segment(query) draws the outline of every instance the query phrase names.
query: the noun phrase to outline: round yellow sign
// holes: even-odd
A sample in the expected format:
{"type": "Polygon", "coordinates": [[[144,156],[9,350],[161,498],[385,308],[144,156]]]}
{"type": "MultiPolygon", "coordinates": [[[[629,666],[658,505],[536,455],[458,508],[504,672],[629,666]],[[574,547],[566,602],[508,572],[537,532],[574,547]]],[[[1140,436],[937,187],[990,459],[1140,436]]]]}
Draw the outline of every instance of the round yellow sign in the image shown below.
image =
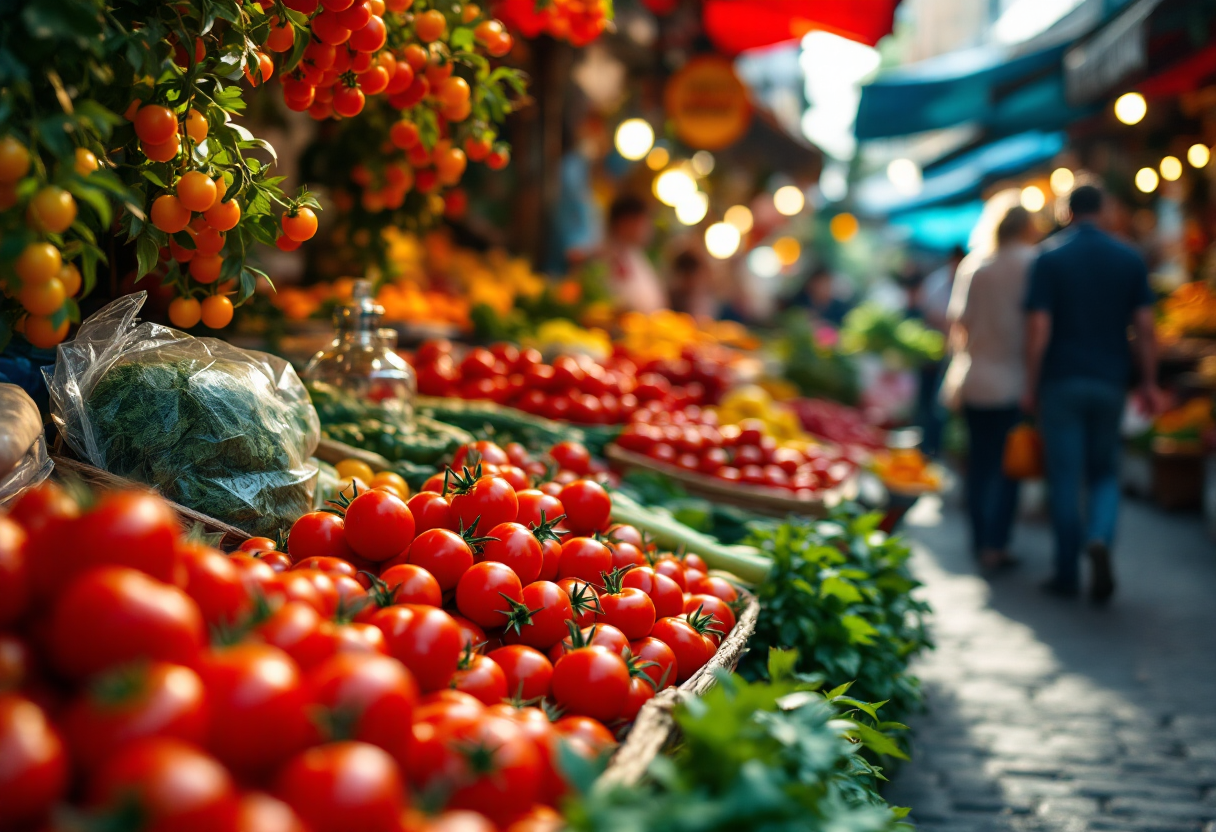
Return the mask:
{"type": "Polygon", "coordinates": [[[751,107],[746,88],[736,75],[730,60],[720,56],[701,56],[688,61],[669,81],[664,95],[667,113],[680,140],[691,147],[709,150],[718,150],[733,144],[747,131],[751,118],[751,107]]]}

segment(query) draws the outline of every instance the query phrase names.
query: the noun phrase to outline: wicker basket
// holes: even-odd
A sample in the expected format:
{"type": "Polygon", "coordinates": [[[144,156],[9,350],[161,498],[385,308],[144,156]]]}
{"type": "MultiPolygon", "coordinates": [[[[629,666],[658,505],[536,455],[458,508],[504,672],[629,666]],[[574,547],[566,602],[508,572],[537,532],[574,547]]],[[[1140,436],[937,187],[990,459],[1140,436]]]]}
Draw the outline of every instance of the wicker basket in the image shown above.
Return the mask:
{"type": "Polygon", "coordinates": [[[701,695],[716,683],[715,671],[719,669],[734,671],[747,648],[747,643],[754,631],[759,613],[759,603],[753,594],[743,593],[746,603],[737,619],[736,625],[722,642],[710,661],[681,685],[663,690],[643,706],[632,728],[613,756],[607,768],[597,781],[596,788],[633,785],[641,779],[651,762],[674,737],[676,726],[673,715],[676,706],[683,701],[701,695]]]}
{"type": "MultiPolygon", "coordinates": [[[[63,447],[58,452],[50,454],[55,466],[51,477],[62,481],[73,477],[91,487],[103,490],[133,490],[156,491],[150,486],[113,474],[67,455],[63,447]]],[[[197,524],[201,525],[207,533],[222,535],[217,546],[225,551],[233,551],[244,541],[249,539],[250,535],[242,530],[172,501],[167,501],[176,514],[182,529],[188,532],[197,524]]]]}

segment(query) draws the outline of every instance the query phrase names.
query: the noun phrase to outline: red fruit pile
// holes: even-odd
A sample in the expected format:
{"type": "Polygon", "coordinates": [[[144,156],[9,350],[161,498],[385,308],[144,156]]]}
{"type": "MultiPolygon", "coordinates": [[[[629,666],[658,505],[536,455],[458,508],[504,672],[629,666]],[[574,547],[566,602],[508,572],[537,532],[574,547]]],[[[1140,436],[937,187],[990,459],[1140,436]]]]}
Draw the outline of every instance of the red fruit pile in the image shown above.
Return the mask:
{"type": "Polygon", "coordinates": [[[559,40],[564,40],[578,47],[585,46],[598,38],[607,28],[610,4],[604,0],[555,0],[543,4],[530,0],[500,0],[495,7],[495,13],[508,27],[520,32],[529,38],[536,38],[543,32],[559,40]]]}
{"type": "Polygon", "coordinates": [[[692,380],[675,385],[656,368],[643,371],[628,357],[615,355],[602,364],[586,356],[561,356],[546,364],[537,350],[500,343],[488,348],[474,347],[457,360],[450,342],[440,340],[424,343],[412,358],[422,395],[493,401],[533,414],[583,424],[620,424],[628,421],[640,410],[662,411],[679,410],[686,405],[708,403],[705,384],[692,380]]]}
{"type": "MultiPolygon", "coordinates": [[[[84,509],[51,483],[27,492],[0,521],[0,750],[0,829],[41,828],[55,808],[68,803],[91,824],[112,825],[136,812],[148,829],[252,832],[287,828],[315,832],[437,830],[466,812],[481,813],[480,828],[556,821],[552,807],[567,788],[557,765],[560,740],[588,759],[604,752],[657,689],[686,679],[707,661],[734,622],[732,585],[706,573],[703,561],[648,552],[635,528],[610,526],[611,497],[589,479],[518,490],[501,476],[473,471],[449,476],[449,490],[416,494],[407,504],[388,489],[365,490],[328,511],[305,514],[291,529],[287,552],[265,538],[249,540],[231,556],[183,537],[169,505],[147,493],[111,492],[84,509]],[[412,794],[446,795],[445,813],[429,819],[412,807],[412,794]],[[562,707],[565,716],[552,721],[540,702],[562,707]]],[[[584,468],[587,457],[566,446],[558,464],[584,468]]],[[[463,455],[501,458],[506,452],[488,443],[463,455]]]]}
{"type": "Polygon", "coordinates": [[[767,435],[762,421],[745,420],[739,424],[719,426],[714,412],[690,406],[682,411],[672,412],[638,411],[616,441],[621,448],[645,455],[658,462],[707,475],[726,482],[772,487],[790,491],[799,496],[813,496],[816,492],[834,487],[856,472],[857,464],[841,451],[828,446],[812,446],[804,450],[780,446],[772,436],[767,435]]]}

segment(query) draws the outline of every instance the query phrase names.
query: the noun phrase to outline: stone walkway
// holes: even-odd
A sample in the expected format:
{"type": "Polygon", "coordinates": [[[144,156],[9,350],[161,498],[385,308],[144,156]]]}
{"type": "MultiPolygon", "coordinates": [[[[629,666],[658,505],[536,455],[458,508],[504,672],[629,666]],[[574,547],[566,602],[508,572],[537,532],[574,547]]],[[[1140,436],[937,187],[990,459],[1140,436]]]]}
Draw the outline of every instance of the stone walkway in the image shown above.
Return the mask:
{"type": "Polygon", "coordinates": [[[977,577],[967,550],[962,514],[935,499],[921,501],[907,520],[906,533],[918,544],[914,567],[935,610],[934,629],[938,647],[915,667],[927,690],[929,711],[914,721],[914,759],[894,776],[886,795],[893,804],[912,807],[911,818],[922,832],[987,832],[991,830],[1064,830],[1075,832],[1216,832],[1216,546],[1206,538],[1197,517],[1164,514],[1142,503],[1125,503],[1115,561],[1120,588],[1109,608],[1096,609],[1083,600],[1062,600],[1039,594],[1037,584],[1048,575],[1049,534],[1043,526],[1020,527],[1013,547],[1023,566],[989,582],[977,577]]]}

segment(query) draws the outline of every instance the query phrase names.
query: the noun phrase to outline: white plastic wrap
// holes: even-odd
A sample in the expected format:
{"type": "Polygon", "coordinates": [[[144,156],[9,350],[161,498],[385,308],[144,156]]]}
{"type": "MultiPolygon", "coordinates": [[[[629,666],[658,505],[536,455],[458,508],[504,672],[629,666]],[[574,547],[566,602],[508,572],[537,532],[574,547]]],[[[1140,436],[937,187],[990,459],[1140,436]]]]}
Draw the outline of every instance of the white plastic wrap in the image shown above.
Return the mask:
{"type": "Polygon", "coordinates": [[[319,423],[304,386],[289,363],[269,354],[238,349],[218,339],[193,337],[177,330],[135,318],[147,295],[141,291],[112,302],[83,323],[74,341],[60,345],[53,371],[44,370],[50,392],[52,417],[64,438],[77,454],[99,468],[156,487],[165,497],[256,535],[274,535],[311,508],[317,470],[309,459],[319,442],[319,423]]]}

